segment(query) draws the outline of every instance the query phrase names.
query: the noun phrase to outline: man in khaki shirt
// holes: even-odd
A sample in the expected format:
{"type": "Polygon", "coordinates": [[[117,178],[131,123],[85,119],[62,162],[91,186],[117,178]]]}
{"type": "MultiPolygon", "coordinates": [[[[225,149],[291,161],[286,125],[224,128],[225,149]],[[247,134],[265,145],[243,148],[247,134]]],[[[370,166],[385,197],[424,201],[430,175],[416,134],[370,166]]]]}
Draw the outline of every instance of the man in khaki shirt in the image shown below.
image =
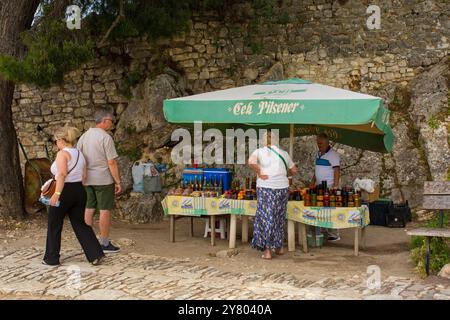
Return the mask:
{"type": "Polygon", "coordinates": [[[81,136],[77,144],[77,148],[82,152],[86,160],[86,177],[84,183],[87,196],[87,201],[85,213],[85,223],[91,226],[93,225],[93,216],[97,208],[100,213],[99,225],[100,229],[100,243],[104,252],[109,253],[119,252],[121,249],[113,245],[109,240],[110,218],[110,212],[114,207],[114,202],[115,194],[121,193],[121,182],[117,162],[118,155],[115,148],[113,138],[106,132],[113,127],[114,118],[111,111],[102,108],[96,111],[95,116],[96,127],[90,129],[81,136]]]}

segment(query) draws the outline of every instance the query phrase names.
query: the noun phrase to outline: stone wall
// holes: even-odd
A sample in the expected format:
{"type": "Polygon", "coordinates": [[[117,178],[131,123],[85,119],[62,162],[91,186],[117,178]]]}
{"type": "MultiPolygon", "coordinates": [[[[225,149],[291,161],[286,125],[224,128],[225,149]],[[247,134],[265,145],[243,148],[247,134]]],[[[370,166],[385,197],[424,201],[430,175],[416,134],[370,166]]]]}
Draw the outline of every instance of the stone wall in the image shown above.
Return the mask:
{"type": "MultiPolygon", "coordinates": [[[[357,177],[369,177],[381,184],[383,196],[392,196],[395,200],[408,199],[413,206],[419,206],[422,181],[433,179],[438,180],[447,178],[450,156],[448,133],[450,122],[448,99],[450,78],[448,56],[450,45],[450,3],[446,0],[374,1],[297,1],[278,1],[282,5],[274,9],[274,17],[254,18],[254,11],[245,0],[235,5],[224,15],[209,11],[195,14],[187,31],[171,39],[161,40],[151,45],[144,39],[133,39],[110,47],[109,51],[81,69],[67,74],[64,85],[45,89],[22,85],[16,88],[13,107],[14,118],[19,137],[31,157],[44,157],[43,140],[36,132],[36,126],[40,124],[49,135],[54,128],[69,121],[83,130],[93,125],[94,106],[107,104],[114,108],[117,118],[115,137],[118,144],[126,146],[127,151],[134,148],[155,150],[168,143],[172,127],[167,125],[162,117],[162,99],[244,85],[271,79],[299,77],[320,83],[381,96],[392,111],[391,120],[396,139],[393,153],[384,155],[357,150],[341,145],[334,146],[342,156],[343,182],[347,184],[357,177]],[[381,7],[381,30],[369,30],[365,24],[369,15],[365,11],[370,3],[381,7]],[[139,76],[138,84],[132,79],[139,76]]],[[[302,181],[306,183],[312,174],[312,165],[315,148],[313,137],[297,138],[294,160],[301,161],[302,181]]]]}

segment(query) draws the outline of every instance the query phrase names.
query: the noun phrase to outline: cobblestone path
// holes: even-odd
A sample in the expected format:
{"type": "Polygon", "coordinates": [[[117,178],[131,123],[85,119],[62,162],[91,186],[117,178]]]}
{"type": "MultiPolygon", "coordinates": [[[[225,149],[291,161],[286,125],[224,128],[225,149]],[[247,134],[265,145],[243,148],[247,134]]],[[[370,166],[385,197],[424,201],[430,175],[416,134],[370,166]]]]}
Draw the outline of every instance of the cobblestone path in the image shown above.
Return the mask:
{"type": "Polygon", "coordinates": [[[213,267],[197,265],[186,259],[169,258],[151,255],[143,255],[134,253],[110,255],[102,265],[94,267],[87,263],[83,254],[78,250],[65,250],[61,266],[51,267],[40,264],[43,253],[43,248],[30,248],[20,250],[0,253],[0,298],[6,298],[26,296],[47,299],[219,299],[227,300],[242,299],[366,299],[437,299],[450,300],[450,285],[446,283],[428,284],[423,281],[391,276],[383,280],[379,288],[367,289],[367,275],[356,275],[350,278],[325,278],[318,281],[298,278],[291,274],[282,272],[258,273],[225,272],[213,267]]]}

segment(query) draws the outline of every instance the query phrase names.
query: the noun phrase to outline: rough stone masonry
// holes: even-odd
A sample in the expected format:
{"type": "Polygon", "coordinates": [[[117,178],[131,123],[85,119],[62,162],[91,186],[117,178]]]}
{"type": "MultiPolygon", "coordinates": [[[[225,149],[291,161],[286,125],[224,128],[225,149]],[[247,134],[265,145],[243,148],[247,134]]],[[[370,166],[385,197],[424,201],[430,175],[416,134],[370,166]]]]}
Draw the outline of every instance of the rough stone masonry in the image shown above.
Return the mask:
{"type": "MultiPolygon", "coordinates": [[[[45,156],[43,138],[35,131],[38,124],[49,134],[57,127],[69,122],[83,130],[93,125],[93,107],[106,104],[114,108],[118,120],[114,132],[117,143],[124,150],[158,149],[169,141],[172,127],[165,122],[162,110],[162,99],[250,84],[268,80],[299,77],[320,83],[380,96],[391,111],[390,121],[396,137],[393,153],[385,155],[362,151],[341,145],[335,146],[342,159],[343,184],[348,186],[356,177],[373,179],[380,184],[382,195],[392,197],[395,201],[409,200],[411,207],[420,206],[423,181],[448,179],[449,173],[450,153],[449,142],[449,93],[450,73],[449,69],[450,3],[446,0],[376,1],[381,10],[381,28],[369,30],[366,24],[368,17],[366,3],[360,1],[290,0],[273,9],[275,14],[256,23],[249,1],[240,1],[222,16],[215,12],[204,12],[194,14],[188,30],[170,39],[163,39],[151,44],[145,39],[130,39],[124,43],[112,44],[107,55],[97,57],[94,61],[67,75],[63,85],[44,89],[18,84],[14,95],[13,112],[18,135],[31,158],[45,156]],[[131,74],[140,74],[141,81],[131,89],[126,87],[131,74]],[[124,93],[130,89],[130,98],[124,93]]],[[[311,177],[314,152],[314,137],[297,138],[294,161],[300,160],[301,179],[305,184],[311,177]]],[[[180,168],[174,167],[171,172],[175,178],[180,175],[180,168]]]]}

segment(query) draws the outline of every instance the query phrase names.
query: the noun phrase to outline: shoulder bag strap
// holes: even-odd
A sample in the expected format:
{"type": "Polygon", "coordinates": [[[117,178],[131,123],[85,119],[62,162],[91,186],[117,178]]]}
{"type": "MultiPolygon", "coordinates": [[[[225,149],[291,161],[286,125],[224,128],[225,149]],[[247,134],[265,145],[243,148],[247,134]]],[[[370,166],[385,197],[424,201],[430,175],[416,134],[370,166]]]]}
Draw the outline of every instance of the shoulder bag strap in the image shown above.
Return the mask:
{"type": "Polygon", "coordinates": [[[286,169],[287,174],[288,173],[288,169],[287,164],[285,160],[281,155],[280,153],[279,153],[275,150],[270,147],[268,147],[269,149],[270,150],[276,154],[283,162],[286,169]]]}
{"type": "Polygon", "coordinates": [[[67,175],[69,175],[72,170],[76,167],[79,159],[80,151],[76,150],[78,151],[77,158],[75,165],[68,171],[67,175]]]}

